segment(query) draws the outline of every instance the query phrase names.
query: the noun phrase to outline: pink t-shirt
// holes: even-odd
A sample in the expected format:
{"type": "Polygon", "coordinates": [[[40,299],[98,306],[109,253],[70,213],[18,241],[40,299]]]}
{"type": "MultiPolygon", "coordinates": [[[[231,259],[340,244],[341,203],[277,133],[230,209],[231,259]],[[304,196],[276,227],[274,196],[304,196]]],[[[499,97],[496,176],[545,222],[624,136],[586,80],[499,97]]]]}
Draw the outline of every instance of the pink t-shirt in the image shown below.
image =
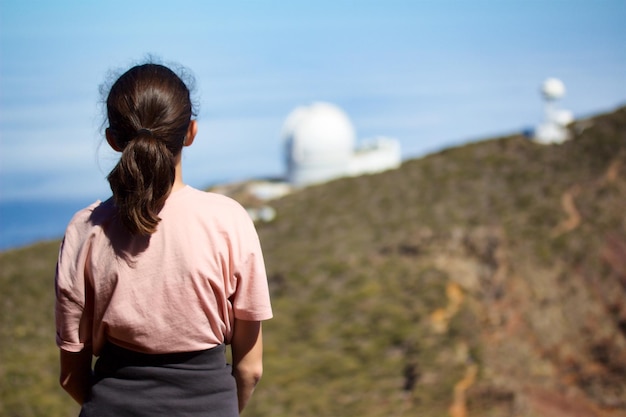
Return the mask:
{"type": "Polygon", "coordinates": [[[91,344],[95,355],[99,354],[106,340],[132,350],[148,353],[160,353],[204,350],[230,341],[235,318],[254,321],[266,320],[272,317],[266,273],[259,240],[252,222],[246,211],[235,201],[225,196],[200,191],[187,186],[170,195],[159,215],[161,220],[155,233],[147,237],[130,235],[117,219],[112,199],[102,203],[97,202],[77,213],[69,223],[60,249],[55,280],[57,344],[63,350],[77,352],[91,344]]]}

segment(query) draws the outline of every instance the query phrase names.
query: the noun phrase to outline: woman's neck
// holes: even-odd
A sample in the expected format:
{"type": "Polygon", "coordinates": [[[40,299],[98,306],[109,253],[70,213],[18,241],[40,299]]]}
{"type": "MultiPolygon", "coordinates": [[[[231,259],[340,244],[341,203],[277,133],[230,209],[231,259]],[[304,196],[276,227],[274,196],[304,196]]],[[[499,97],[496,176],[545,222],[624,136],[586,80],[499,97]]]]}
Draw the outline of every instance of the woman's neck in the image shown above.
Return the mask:
{"type": "Polygon", "coordinates": [[[176,158],[175,173],[175,177],[174,182],[172,186],[172,192],[174,192],[180,189],[185,187],[186,184],[185,184],[183,180],[182,167],[182,160],[181,156],[182,152],[176,158]]]}

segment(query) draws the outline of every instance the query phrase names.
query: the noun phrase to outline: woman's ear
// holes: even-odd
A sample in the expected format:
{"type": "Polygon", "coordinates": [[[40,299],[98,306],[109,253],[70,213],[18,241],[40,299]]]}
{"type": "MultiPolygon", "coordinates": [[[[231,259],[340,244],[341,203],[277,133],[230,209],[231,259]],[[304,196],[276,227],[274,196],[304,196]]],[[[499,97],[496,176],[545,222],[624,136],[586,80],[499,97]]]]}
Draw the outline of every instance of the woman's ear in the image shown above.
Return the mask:
{"type": "Polygon", "coordinates": [[[184,146],[190,146],[193,142],[197,133],[198,128],[197,121],[195,120],[191,120],[188,127],[187,133],[185,137],[184,146]]]}
{"type": "Polygon", "coordinates": [[[117,144],[115,136],[113,132],[110,128],[106,128],[105,132],[105,136],[108,143],[112,149],[118,152],[122,152],[122,150],[117,144]]]}

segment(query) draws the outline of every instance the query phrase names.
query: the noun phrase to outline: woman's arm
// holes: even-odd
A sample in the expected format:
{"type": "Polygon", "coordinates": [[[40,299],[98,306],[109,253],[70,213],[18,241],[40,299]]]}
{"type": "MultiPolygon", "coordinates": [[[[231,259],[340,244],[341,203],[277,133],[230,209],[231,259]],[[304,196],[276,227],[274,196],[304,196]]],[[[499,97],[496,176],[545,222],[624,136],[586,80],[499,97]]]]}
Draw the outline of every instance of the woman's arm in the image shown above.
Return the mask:
{"type": "Polygon", "coordinates": [[[90,347],[77,353],[60,350],[60,384],[65,391],[76,401],[82,406],[89,392],[91,384],[91,375],[92,351],[90,347]]]}
{"type": "Polygon", "coordinates": [[[263,351],[261,321],[248,321],[235,319],[232,341],[233,375],[236,379],[239,408],[240,413],[244,409],[262,375],[263,371],[262,357],[263,351]]]}

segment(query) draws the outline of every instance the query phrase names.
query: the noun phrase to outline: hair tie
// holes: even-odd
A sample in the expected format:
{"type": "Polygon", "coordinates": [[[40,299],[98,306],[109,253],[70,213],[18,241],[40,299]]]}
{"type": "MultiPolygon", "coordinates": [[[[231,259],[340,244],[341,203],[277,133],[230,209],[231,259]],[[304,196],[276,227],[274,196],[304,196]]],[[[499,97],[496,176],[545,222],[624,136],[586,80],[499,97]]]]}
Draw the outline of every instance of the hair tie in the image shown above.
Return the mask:
{"type": "Polygon", "coordinates": [[[152,130],[145,128],[141,128],[137,130],[137,136],[140,136],[145,133],[152,137],[154,137],[152,130]]]}

